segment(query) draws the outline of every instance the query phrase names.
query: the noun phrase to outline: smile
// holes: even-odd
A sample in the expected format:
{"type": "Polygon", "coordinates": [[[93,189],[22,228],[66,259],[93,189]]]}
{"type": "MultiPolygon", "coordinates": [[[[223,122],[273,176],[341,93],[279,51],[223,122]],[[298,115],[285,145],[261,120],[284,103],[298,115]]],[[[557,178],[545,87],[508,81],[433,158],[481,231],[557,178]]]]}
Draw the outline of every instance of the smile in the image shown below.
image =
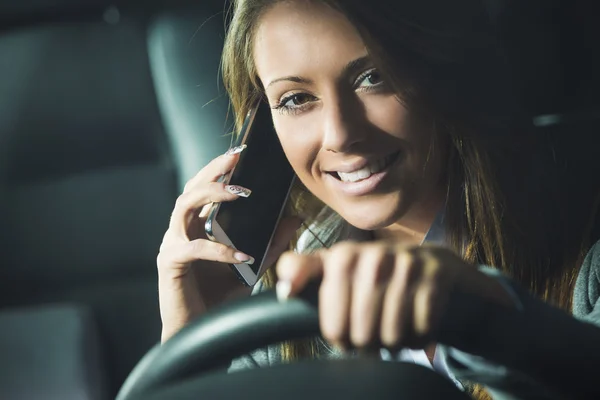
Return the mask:
{"type": "Polygon", "coordinates": [[[367,179],[373,175],[383,171],[391,166],[394,162],[399,156],[400,152],[395,153],[379,159],[371,161],[368,165],[362,168],[348,173],[344,172],[334,172],[337,176],[342,182],[358,182],[367,179]]]}
{"type": "Polygon", "coordinates": [[[327,176],[329,181],[339,190],[348,195],[358,196],[367,194],[375,190],[381,181],[386,177],[392,166],[399,162],[402,158],[402,153],[399,151],[389,155],[369,162],[360,168],[352,171],[328,171],[327,176]]]}

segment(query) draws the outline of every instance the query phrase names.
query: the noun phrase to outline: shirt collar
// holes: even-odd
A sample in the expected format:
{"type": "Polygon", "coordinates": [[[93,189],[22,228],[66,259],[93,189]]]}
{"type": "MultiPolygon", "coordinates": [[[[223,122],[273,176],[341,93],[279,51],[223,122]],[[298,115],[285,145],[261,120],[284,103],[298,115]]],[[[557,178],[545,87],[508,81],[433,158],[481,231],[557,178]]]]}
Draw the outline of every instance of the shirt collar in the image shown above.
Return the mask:
{"type": "Polygon", "coordinates": [[[446,240],[445,227],[444,220],[445,222],[445,215],[444,210],[441,210],[436,216],[433,223],[428,231],[425,236],[422,243],[435,244],[444,244],[446,240]]]}

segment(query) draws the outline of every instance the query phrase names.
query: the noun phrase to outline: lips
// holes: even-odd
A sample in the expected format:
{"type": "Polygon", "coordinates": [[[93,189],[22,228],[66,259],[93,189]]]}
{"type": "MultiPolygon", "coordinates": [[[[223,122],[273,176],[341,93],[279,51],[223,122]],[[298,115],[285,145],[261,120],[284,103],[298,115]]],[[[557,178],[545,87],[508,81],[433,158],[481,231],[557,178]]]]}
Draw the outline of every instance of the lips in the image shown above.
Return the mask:
{"type": "Polygon", "coordinates": [[[336,171],[330,171],[329,173],[334,177],[343,182],[350,183],[360,182],[361,181],[369,178],[374,175],[383,171],[393,164],[400,156],[400,151],[392,154],[370,161],[365,165],[355,170],[346,172],[336,171]]]}

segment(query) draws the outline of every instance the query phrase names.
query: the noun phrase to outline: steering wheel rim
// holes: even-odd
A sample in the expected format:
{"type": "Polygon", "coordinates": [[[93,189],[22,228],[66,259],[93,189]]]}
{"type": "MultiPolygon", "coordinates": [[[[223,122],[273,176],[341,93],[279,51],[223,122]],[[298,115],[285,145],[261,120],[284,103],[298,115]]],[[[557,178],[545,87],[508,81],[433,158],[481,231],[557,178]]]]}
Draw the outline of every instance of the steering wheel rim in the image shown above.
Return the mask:
{"type": "Polygon", "coordinates": [[[233,301],[208,312],[185,327],[164,344],[158,344],[144,356],[129,375],[115,400],[126,400],[137,394],[168,385],[181,378],[203,373],[230,362],[234,358],[273,343],[315,336],[320,333],[316,301],[317,283],[308,286],[298,298],[292,298],[284,302],[278,302],[274,291],[268,291],[246,298],[233,301]]]}
{"type": "MultiPolygon", "coordinates": [[[[274,291],[268,291],[249,297],[230,302],[208,312],[185,327],[164,344],[158,344],[145,355],[129,375],[118,394],[115,400],[128,400],[157,391],[186,379],[194,375],[204,374],[221,366],[227,367],[231,360],[259,348],[279,342],[316,336],[320,334],[317,302],[319,282],[315,281],[310,283],[300,295],[283,302],[279,302],[274,291]]],[[[449,323],[441,324],[450,327],[461,317],[466,319],[466,314],[460,312],[468,304],[473,305],[470,297],[457,294],[450,303],[449,316],[445,318],[449,323]]],[[[444,329],[444,341],[450,345],[461,333],[452,329],[444,329]]]]}
{"type": "Polygon", "coordinates": [[[379,400],[396,400],[400,398],[404,400],[470,400],[469,396],[448,379],[428,368],[418,364],[402,362],[385,362],[372,358],[352,358],[331,360],[307,360],[286,364],[280,364],[267,368],[253,368],[226,374],[217,372],[181,380],[176,383],[136,396],[129,400],[196,400],[200,398],[209,398],[230,399],[243,398],[249,400],[274,400],[278,399],[295,400],[365,399],[372,398],[379,400]]]}

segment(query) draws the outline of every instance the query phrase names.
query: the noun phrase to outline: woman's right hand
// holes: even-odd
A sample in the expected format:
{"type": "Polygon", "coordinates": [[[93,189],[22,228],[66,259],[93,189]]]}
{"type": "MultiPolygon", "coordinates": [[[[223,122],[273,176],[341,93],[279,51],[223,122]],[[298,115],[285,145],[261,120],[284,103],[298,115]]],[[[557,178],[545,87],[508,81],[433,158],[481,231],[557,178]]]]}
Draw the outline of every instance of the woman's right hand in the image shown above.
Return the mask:
{"type": "MultiPolygon", "coordinates": [[[[186,184],[183,192],[176,201],[168,229],[164,236],[157,259],[159,279],[159,297],[161,318],[163,323],[162,336],[163,342],[174,334],[190,321],[203,313],[210,307],[218,304],[236,294],[249,294],[250,290],[241,284],[228,265],[242,262],[253,263],[253,257],[223,244],[211,241],[206,236],[204,229],[207,214],[212,203],[234,201],[249,195],[249,190],[240,193],[239,187],[231,187],[217,181],[223,175],[229,172],[239,160],[239,154],[244,148],[235,148],[213,160],[186,184]]],[[[282,221],[275,236],[278,240],[272,246],[268,258],[274,260],[285,250],[290,239],[302,222],[295,219],[282,221]]]]}

